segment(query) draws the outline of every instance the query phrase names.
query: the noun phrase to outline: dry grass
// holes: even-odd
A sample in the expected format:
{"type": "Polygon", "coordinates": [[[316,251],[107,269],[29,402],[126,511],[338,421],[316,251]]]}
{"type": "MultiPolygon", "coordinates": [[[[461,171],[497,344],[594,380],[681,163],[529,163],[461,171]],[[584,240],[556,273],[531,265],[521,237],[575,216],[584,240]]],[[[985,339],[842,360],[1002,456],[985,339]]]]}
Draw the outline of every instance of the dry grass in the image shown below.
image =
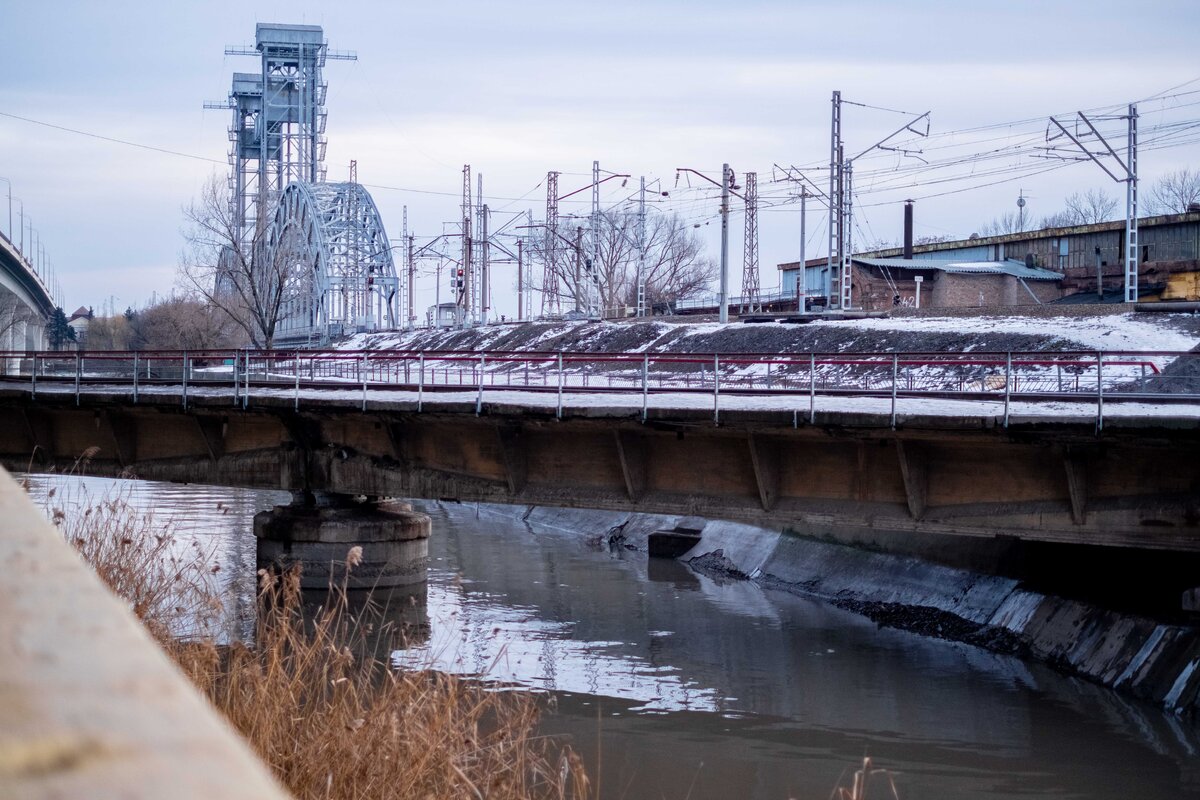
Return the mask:
{"type": "MultiPolygon", "coordinates": [[[[894,800],[899,800],[899,795],[890,770],[874,767],[870,757],[864,757],[861,767],[848,776],[844,774],[831,795],[831,800],[868,800],[868,790],[874,778],[875,785],[884,784],[889,791],[890,797],[894,800]]],[[[870,797],[877,797],[873,793],[870,797]]]]}
{"type": "Polygon", "coordinates": [[[589,783],[580,759],[567,745],[537,735],[538,701],[532,694],[490,687],[432,671],[399,671],[388,662],[389,646],[377,651],[381,615],[368,610],[355,616],[349,612],[343,587],[331,587],[330,600],[318,613],[304,614],[297,573],[261,574],[255,644],[218,645],[212,634],[221,612],[209,557],[195,548],[181,547],[173,536],[121,499],[70,503],[70,511],[50,492],[48,514],[109,586],[125,600],[177,662],[297,798],[375,798],[454,799],[581,798],[589,796],[589,783]]]}

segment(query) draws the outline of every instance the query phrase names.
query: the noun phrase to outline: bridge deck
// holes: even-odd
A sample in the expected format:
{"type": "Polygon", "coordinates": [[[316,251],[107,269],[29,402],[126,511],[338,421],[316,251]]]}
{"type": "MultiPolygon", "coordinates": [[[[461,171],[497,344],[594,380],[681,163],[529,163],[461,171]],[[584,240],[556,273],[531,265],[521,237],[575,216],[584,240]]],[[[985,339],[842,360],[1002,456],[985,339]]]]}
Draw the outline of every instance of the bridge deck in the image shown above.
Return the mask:
{"type": "Polygon", "coordinates": [[[605,508],[732,519],[891,549],[933,547],[943,535],[1017,538],[1132,547],[1200,551],[1200,467],[1193,455],[1200,440],[1200,406],[1185,396],[1181,406],[1162,394],[1154,403],[1099,395],[1047,400],[989,394],[977,399],[914,396],[899,392],[809,393],[694,391],[598,391],[582,386],[534,390],[437,384],[405,388],[374,382],[325,381],[320,385],[267,373],[248,383],[240,367],[235,390],[232,366],[219,381],[181,383],[114,383],[110,376],[25,379],[0,384],[0,459],[16,468],[71,469],[86,451],[90,471],[168,480],[385,496],[444,498],[537,505],[605,508]]]}

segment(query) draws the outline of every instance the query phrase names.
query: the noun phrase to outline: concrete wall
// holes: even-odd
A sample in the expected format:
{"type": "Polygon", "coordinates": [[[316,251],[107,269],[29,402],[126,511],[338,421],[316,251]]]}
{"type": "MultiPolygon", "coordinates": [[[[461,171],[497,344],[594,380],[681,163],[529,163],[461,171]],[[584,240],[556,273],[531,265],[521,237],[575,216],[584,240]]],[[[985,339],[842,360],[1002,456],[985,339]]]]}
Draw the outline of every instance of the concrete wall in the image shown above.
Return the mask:
{"type": "Polygon", "coordinates": [[[5,471],[0,470],[0,796],[33,800],[55,798],[283,798],[287,796],[238,736],[181,674],[119,599],[110,593],[5,471]]]}

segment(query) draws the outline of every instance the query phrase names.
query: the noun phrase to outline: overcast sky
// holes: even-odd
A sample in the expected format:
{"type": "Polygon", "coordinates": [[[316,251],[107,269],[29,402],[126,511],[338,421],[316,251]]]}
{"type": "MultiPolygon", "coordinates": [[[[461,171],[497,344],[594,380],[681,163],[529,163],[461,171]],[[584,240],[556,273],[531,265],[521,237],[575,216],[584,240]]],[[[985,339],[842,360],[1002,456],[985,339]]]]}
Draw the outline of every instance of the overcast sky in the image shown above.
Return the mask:
{"type": "MultiPolygon", "coordinates": [[[[768,184],[773,164],[821,164],[828,161],[830,91],[871,106],[930,114],[941,146],[964,142],[944,133],[999,123],[1032,120],[991,134],[999,146],[1040,127],[1048,116],[1139,101],[1199,77],[1200,12],[1193,0],[1070,3],[1040,2],[656,2],[339,2],[4,2],[0,112],[202,157],[197,159],[146,151],[0,116],[0,177],[11,180],[15,207],[30,214],[65,290],[63,306],[138,306],[176,286],[182,206],[195,197],[210,174],[225,172],[227,112],[202,110],[203,101],[225,99],[232,71],[256,71],[256,59],[223,55],[225,45],[253,43],[255,22],[320,24],[332,48],[357,51],[358,61],[328,63],[328,179],[345,179],[349,160],[358,159],[359,180],[372,188],[391,237],[399,238],[403,205],[417,236],[434,235],[456,216],[463,163],[484,174],[484,193],[497,215],[528,209],[542,217],[545,172],[560,170],[562,193],[589,184],[593,158],[608,170],[660,179],[671,194],[659,208],[687,216],[717,251],[717,203],[695,181],[675,183],[676,166],[718,174],[725,160],[739,173],[755,170],[771,207],[760,214],[763,289],[778,284],[776,264],[799,256],[799,205],[780,205],[789,186],[768,184]]],[[[916,233],[967,235],[1014,206],[1023,190],[1033,217],[1058,210],[1070,192],[1098,187],[1124,195],[1094,164],[1084,163],[1002,184],[1011,172],[942,184],[920,184],[862,196],[857,237],[897,240],[905,196],[917,197],[916,233]]],[[[847,154],[864,149],[905,121],[899,114],[853,106],[844,111],[847,154]]],[[[1143,182],[1184,165],[1200,165],[1200,144],[1147,151],[1140,160],[1143,182]]],[[[1148,104],[1143,126],[1200,119],[1198,94],[1148,104]]],[[[824,252],[823,208],[809,203],[809,257],[824,252]]],[[[741,286],[741,215],[731,224],[733,290],[741,286]]],[[[514,313],[511,275],[496,274],[497,313],[514,313]]],[[[880,170],[917,162],[890,153],[871,162],[871,185],[886,181],[880,170]]],[[[418,285],[419,308],[432,301],[432,277],[418,285]]],[[[604,202],[617,203],[630,192],[611,183],[604,202]]],[[[1200,89],[1195,81],[1175,93],[1200,89]]]]}

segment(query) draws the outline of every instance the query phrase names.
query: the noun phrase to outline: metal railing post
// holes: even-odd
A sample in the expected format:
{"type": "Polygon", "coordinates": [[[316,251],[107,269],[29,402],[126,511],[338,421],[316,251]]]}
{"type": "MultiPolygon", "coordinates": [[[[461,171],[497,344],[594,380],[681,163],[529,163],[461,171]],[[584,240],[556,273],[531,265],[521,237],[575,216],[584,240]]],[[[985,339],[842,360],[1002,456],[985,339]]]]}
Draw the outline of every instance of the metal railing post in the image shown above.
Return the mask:
{"type": "Polygon", "coordinates": [[[648,413],[648,367],[649,359],[648,354],[644,354],[643,358],[642,373],[642,397],[643,401],[642,418],[643,423],[647,421],[648,413]]]}
{"type": "Polygon", "coordinates": [[[133,375],[133,401],[136,405],[138,401],[138,365],[139,355],[135,350],[133,358],[133,367],[132,371],[133,375]]]}
{"type": "Polygon", "coordinates": [[[32,357],[31,380],[32,385],[31,388],[31,399],[36,399],[37,383],[37,375],[38,357],[36,353],[32,357]]]}
{"type": "Polygon", "coordinates": [[[187,390],[188,368],[188,359],[187,352],[183,350],[182,359],[181,377],[182,385],[182,401],[183,407],[186,411],[187,405],[187,390]]]}
{"type": "Polygon", "coordinates": [[[298,411],[299,403],[300,373],[299,362],[299,353],[294,351],[293,355],[294,377],[294,410],[298,411]]]}
{"type": "Polygon", "coordinates": [[[237,406],[239,402],[239,377],[240,355],[240,351],[235,350],[232,368],[233,384],[233,405],[237,406]]]}
{"type": "Polygon", "coordinates": [[[714,371],[713,375],[714,379],[714,424],[719,424],[719,356],[714,353],[714,371]]]}
{"type": "Polygon", "coordinates": [[[1009,424],[1010,404],[1011,390],[1010,392],[1012,364],[1012,354],[1011,351],[1006,354],[1006,362],[1004,392],[1004,404],[1003,427],[1007,428],[1009,424]]]}
{"type": "Polygon", "coordinates": [[[1096,357],[1097,361],[1097,433],[1103,431],[1103,384],[1102,373],[1103,351],[1097,351],[1096,357]]]}
{"type": "Polygon", "coordinates": [[[82,356],[77,350],[75,359],[76,361],[75,384],[75,404],[80,406],[80,389],[82,366],[82,356]]]}
{"type": "Polygon", "coordinates": [[[419,413],[422,409],[425,370],[424,359],[424,354],[423,352],[419,354],[419,369],[418,386],[417,409],[419,413]]]}
{"type": "Polygon", "coordinates": [[[562,415],[563,401],[564,372],[563,357],[562,351],[559,351],[557,356],[558,366],[558,391],[556,415],[556,419],[561,419],[562,415]]]}
{"type": "Polygon", "coordinates": [[[248,408],[248,403],[250,392],[250,377],[251,373],[250,368],[250,352],[243,353],[242,361],[244,369],[242,384],[242,405],[243,409],[248,408]]]}
{"type": "Polygon", "coordinates": [[[810,353],[809,388],[810,410],[810,424],[815,425],[815,353],[810,353]]]}
{"type": "Polygon", "coordinates": [[[892,366],[891,417],[891,429],[895,431],[897,418],[897,413],[896,409],[897,403],[898,360],[898,354],[893,353],[892,358],[892,366]]]}
{"type": "Polygon", "coordinates": [[[481,415],[482,405],[485,362],[485,355],[481,354],[479,364],[478,395],[477,393],[476,414],[477,416],[481,415]]]}
{"type": "Polygon", "coordinates": [[[362,387],[362,410],[364,413],[367,409],[367,362],[368,357],[365,353],[360,360],[359,370],[362,387]]]}

